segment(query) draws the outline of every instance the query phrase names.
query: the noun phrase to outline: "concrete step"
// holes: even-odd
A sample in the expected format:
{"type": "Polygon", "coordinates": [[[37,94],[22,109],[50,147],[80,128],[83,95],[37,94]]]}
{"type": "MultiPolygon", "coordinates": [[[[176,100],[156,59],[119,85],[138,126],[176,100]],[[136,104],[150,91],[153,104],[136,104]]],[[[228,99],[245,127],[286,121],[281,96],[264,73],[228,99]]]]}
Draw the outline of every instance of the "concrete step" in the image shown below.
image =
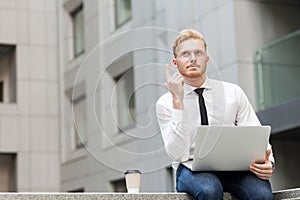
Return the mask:
{"type": "MultiPolygon", "coordinates": [[[[137,194],[119,193],[0,193],[0,200],[121,200],[119,199],[126,200],[194,200],[191,196],[185,193],[141,193],[137,194]]],[[[274,193],[274,200],[291,199],[300,199],[300,188],[295,188],[295,189],[276,191],[274,193]]],[[[230,193],[224,193],[224,200],[232,199],[230,193]]]]}
{"type": "Polygon", "coordinates": [[[275,191],[273,192],[274,196],[274,199],[278,200],[285,199],[300,199],[300,188],[295,188],[293,189],[289,189],[285,190],[275,191]]]}

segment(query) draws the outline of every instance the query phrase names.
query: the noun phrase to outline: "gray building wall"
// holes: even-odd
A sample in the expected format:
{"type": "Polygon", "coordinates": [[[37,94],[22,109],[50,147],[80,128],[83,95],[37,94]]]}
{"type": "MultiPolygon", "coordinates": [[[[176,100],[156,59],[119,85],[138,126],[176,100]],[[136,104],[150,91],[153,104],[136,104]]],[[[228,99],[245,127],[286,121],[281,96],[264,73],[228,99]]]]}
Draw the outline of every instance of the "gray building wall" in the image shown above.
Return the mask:
{"type": "MultiPolygon", "coordinates": [[[[59,99],[58,68],[57,63],[58,59],[57,48],[57,14],[56,10],[57,4],[56,0],[50,1],[38,1],[30,0],[26,1],[11,0],[7,1],[0,1],[0,45],[15,45],[15,56],[16,80],[12,80],[16,85],[16,100],[12,102],[8,102],[0,103],[0,153],[15,155],[14,164],[15,168],[13,173],[16,179],[13,187],[13,191],[24,192],[37,192],[41,191],[45,192],[49,191],[54,192],[60,190],[60,169],[59,165],[60,161],[59,136],[59,125],[60,121],[59,114],[59,99]]],[[[1,64],[1,68],[6,66],[1,64]]]]}
{"type": "MultiPolygon", "coordinates": [[[[85,82],[84,92],[86,96],[87,128],[87,143],[86,147],[89,153],[83,149],[72,149],[72,133],[64,126],[62,146],[64,150],[62,158],[62,191],[72,191],[82,187],[86,191],[112,191],[113,187],[110,182],[124,178],[124,169],[139,168],[143,173],[141,191],[173,191],[173,186],[167,178],[162,181],[161,177],[166,177],[169,172],[165,167],[170,165],[170,161],[164,153],[162,142],[155,119],[154,105],[158,97],[162,92],[157,89],[156,83],[162,83],[161,77],[157,76],[162,70],[156,66],[142,66],[146,64],[157,62],[156,52],[151,52],[147,55],[143,50],[127,54],[129,58],[118,63],[119,56],[136,48],[143,48],[147,45],[156,47],[161,45],[154,41],[155,37],[143,30],[126,34],[121,31],[137,28],[138,20],[142,20],[136,6],[146,5],[153,6],[151,2],[132,2],[133,11],[132,20],[115,31],[114,16],[114,7],[112,1],[83,1],[84,11],[85,31],[90,34],[85,34],[85,50],[84,54],[74,59],[67,58],[68,48],[68,19],[66,8],[60,9],[60,16],[63,20],[61,39],[63,56],[62,68],[65,79],[62,93],[72,90],[80,82],[85,82]],[[146,126],[146,128],[132,128],[127,132],[138,137],[145,137],[149,140],[136,139],[125,134],[116,134],[116,122],[111,104],[111,92],[113,88],[106,70],[111,62],[115,62],[110,68],[110,73],[116,73],[126,65],[141,66],[134,71],[135,88],[141,87],[146,81],[155,83],[136,92],[136,117],[138,124],[146,126]],[[121,37],[111,39],[110,35],[119,33],[121,37]],[[159,180],[160,184],[152,184],[155,179],[159,180]],[[147,155],[134,155],[144,151],[147,155]],[[148,39],[137,37],[140,33],[148,39]],[[81,66],[84,57],[88,57],[81,66]],[[150,108],[150,116],[147,115],[150,108]],[[92,49],[99,44],[98,48],[92,49]]],[[[65,94],[64,117],[66,126],[69,127],[67,120],[70,116],[72,111],[68,98],[65,94]]],[[[144,14],[145,22],[150,21],[155,13],[144,14]]],[[[65,8],[70,1],[64,1],[65,8]]],[[[77,91],[73,92],[76,96],[77,91]]]]}

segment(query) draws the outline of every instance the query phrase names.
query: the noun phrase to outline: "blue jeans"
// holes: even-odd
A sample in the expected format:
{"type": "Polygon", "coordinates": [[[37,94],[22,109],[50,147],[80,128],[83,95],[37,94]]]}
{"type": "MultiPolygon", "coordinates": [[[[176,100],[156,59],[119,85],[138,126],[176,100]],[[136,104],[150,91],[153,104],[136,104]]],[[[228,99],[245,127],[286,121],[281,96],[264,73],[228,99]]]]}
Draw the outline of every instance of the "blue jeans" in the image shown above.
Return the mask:
{"type": "Polygon", "coordinates": [[[256,175],[249,171],[223,172],[194,172],[189,169],[183,165],[181,163],[177,169],[176,176],[176,190],[179,192],[185,192],[193,196],[198,200],[203,199],[223,199],[223,191],[228,192],[234,196],[239,199],[267,199],[273,199],[272,189],[269,181],[259,179],[256,175]]]}

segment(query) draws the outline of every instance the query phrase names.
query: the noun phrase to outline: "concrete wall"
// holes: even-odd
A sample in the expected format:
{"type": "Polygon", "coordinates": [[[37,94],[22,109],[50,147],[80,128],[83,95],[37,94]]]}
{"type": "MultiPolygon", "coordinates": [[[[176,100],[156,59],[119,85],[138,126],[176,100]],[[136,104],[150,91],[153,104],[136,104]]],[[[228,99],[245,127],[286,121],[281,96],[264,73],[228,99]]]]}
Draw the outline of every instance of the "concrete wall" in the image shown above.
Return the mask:
{"type": "Polygon", "coordinates": [[[16,96],[16,102],[5,104],[0,104],[0,153],[9,153],[16,154],[16,168],[17,182],[15,187],[17,191],[35,192],[42,191],[59,191],[60,187],[59,150],[59,104],[57,54],[57,14],[56,10],[57,4],[56,0],[50,1],[38,1],[30,0],[26,1],[10,0],[0,2],[0,44],[16,45],[16,96]]]}
{"type": "MultiPolygon", "coordinates": [[[[142,128],[132,128],[128,133],[139,137],[139,139],[123,134],[116,134],[116,123],[111,105],[111,96],[114,85],[110,83],[106,70],[111,62],[115,62],[122,54],[137,48],[143,48],[147,45],[156,47],[163,44],[157,44],[152,35],[143,30],[127,34],[122,31],[137,27],[139,23],[147,24],[156,13],[148,12],[143,14],[137,9],[144,6],[149,7],[153,6],[151,2],[146,2],[132,1],[133,12],[131,21],[116,30],[114,23],[114,10],[113,1],[106,1],[98,2],[84,1],[84,14],[86,35],[85,40],[86,46],[84,55],[68,60],[68,26],[68,17],[65,9],[60,9],[60,16],[63,20],[62,30],[61,46],[63,53],[63,64],[64,71],[62,75],[65,79],[62,93],[65,93],[81,81],[85,82],[87,121],[87,149],[89,153],[83,149],[76,150],[72,149],[72,134],[66,127],[62,127],[63,133],[62,147],[63,151],[62,162],[62,191],[69,191],[82,188],[86,191],[112,191],[113,187],[109,182],[124,178],[125,169],[137,168],[143,171],[141,191],[172,191],[173,187],[167,179],[161,182],[161,177],[167,177],[169,172],[163,167],[170,166],[170,161],[165,154],[155,118],[154,105],[160,94],[156,85],[149,82],[162,82],[157,74],[162,72],[159,66],[148,64],[157,62],[156,52],[144,50],[134,51],[132,57],[133,66],[138,66],[134,73],[136,91],[136,112],[138,125],[146,126],[142,128]],[[111,39],[112,34],[118,34],[115,39],[111,39]],[[160,180],[158,184],[152,184],[156,180],[160,180]],[[83,57],[87,57],[82,66],[83,57]],[[135,155],[143,152],[147,155],[135,155]],[[137,37],[139,34],[147,38],[137,37]],[[151,86],[143,87],[145,83],[151,86]],[[99,44],[98,48],[92,49],[99,44]]],[[[64,114],[65,124],[71,123],[70,119],[72,110],[70,103],[65,95],[64,114]]],[[[114,67],[116,68],[124,66],[120,64],[114,67]]]]}

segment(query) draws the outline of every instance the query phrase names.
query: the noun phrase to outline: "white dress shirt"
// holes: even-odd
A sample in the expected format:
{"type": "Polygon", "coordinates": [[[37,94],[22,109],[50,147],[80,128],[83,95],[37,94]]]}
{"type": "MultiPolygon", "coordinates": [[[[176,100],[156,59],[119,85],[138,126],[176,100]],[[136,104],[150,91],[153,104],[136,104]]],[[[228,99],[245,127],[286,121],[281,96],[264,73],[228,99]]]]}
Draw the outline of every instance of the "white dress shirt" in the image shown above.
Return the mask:
{"type": "MultiPolygon", "coordinates": [[[[173,100],[170,91],[159,98],[156,104],[156,113],[166,151],[170,158],[177,162],[173,163],[175,169],[179,162],[190,168],[191,168],[195,145],[194,140],[197,132],[197,128],[201,125],[201,120],[199,108],[198,94],[194,92],[195,87],[193,87],[187,84],[184,84],[184,110],[178,110],[173,108],[173,100]]],[[[207,111],[208,121],[209,125],[252,126],[259,126],[261,125],[246,95],[240,87],[231,83],[209,79],[207,78],[201,88],[205,88],[203,95],[207,111]]],[[[271,152],[270,161],[274,162],[273,154],[271,152]]],[[[270,143],[268,148],[272,149],[270,143]]]]}

